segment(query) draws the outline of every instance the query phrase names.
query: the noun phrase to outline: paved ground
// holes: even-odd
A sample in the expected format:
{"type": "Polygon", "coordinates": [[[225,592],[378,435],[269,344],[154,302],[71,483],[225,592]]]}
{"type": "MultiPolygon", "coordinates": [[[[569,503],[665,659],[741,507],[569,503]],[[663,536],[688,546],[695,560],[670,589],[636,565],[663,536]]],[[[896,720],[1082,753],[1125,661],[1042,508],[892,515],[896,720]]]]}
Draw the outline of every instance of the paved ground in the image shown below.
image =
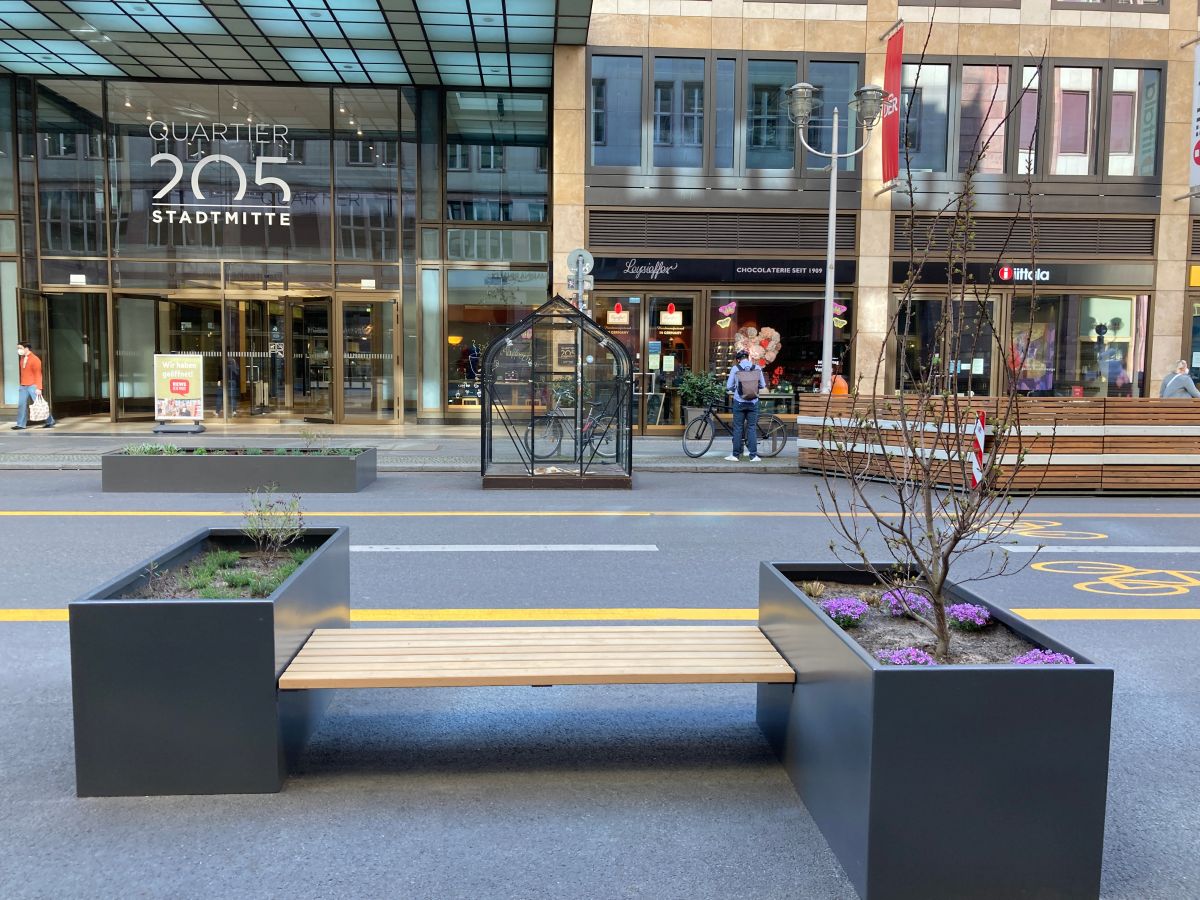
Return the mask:
{"type": "MultiPolygon", "coordinates": [[[[74,798],[67,635],[64,623],[3,621],[3,609],[53,609],[197,526],[235,522],[242,498],[236,495],[130,496],[100,493],[98,472],[5,472],[0,531],[7,552],[0,624],[0,898],[118,897],[716,898],[852,898],[854,894],[754,724],[753,687],[583,687],[342,692],[284,793],[252,797],[79,800],[74,798]]],[[[752,608],[759,559],[829,558],[829,531],[815,511],[813,479],[803,476],[682,475],[649,472],[639,475],[634,492],[481,493],[475,474],[387,474],[359,496],[314,495],[304,500],[311,522],[349,524],[353,544],[613,543],[657,545],[657,551],[638,553],[352,553],[352,591],[356,609],[627,607],[752,608]]],[[[1030,571],[977,586],[987,598],[1016,609],[1086,609],[1085,620],[1038,622],[1080,652],[1116,667],[1117,677],[1103,897],[1107,900],[1178,900],[1199,896],[1200,752],[1194,740],[1200,695],[1194,660],[1200,622],[1099,619],[1115,610],[1200,609],[1195,501],[1043,498],[1022,545],[1054,545],[1042,562],[1101,561],[1129,567],[1087,591],[1077,588],[1098,576],[1030,571]]]]}
{"type": "MultiPolygon", "coordinates": [[[[307,445],[301,431],[320,432],[319,442],[334,446],[376,446],[380,471],[478,472],[480,468],[480,438],[478,426],[404,426],[388,427],[320,425],[212,425],[201,435],[153,435],[151,423],[111,423],[96,419],[65,420],[53,429],[34,427],[16,433],[0,423],[0,470],[75,469],[100,468],[100,454],[143,442],[170,443],[183,447],[298,447],[307,445]]],[[[735,467],[753,473],[788,473],[798,471],[797,450],[793,437],[775,458],[764,458],[761,463],[730,463],[722,458],[732,451],[729,435],[719,435],[707,455],[693,460],[684,454],[680,437],[637,436],[634,440],[634,463],[639,471],[700,472],[723,472],[735,467]]]]}

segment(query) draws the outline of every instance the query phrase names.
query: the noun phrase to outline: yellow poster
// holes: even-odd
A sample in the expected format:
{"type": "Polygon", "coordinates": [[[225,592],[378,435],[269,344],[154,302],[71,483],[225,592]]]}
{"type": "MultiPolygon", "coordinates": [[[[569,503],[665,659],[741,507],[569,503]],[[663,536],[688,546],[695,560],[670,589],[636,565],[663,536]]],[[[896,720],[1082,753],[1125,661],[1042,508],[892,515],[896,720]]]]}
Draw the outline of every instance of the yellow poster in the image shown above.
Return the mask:
{"type": "Polygon", "coordinates": [[[160,421],[188,420],[198,422],[204,418],[203,399],[203,358],[199,355],[155,354],[154,359],[155,406],[155,420],[160,421]]]}

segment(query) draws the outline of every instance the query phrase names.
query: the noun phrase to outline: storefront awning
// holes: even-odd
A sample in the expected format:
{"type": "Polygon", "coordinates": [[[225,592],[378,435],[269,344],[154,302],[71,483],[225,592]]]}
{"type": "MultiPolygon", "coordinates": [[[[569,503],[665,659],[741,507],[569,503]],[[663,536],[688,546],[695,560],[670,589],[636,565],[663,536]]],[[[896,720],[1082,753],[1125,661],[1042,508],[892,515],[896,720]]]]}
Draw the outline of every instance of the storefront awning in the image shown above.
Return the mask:
{"type": "Polygon", "coordinates": [[[115,77],[340,84],[441,85],[458,87],[533,88],[550,86],[554,44],[585,44],[592,0],[179,0],[141,0],[132,3],[97,0],[0,0],[0,70],[34,76],[115,77]]]}

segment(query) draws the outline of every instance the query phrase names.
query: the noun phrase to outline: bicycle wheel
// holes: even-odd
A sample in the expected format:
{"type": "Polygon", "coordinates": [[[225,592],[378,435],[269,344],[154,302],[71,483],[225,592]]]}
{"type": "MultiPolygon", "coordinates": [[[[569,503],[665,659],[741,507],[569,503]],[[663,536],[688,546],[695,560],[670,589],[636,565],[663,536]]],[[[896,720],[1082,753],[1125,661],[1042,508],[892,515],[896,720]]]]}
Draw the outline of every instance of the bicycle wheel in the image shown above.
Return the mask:
{"type": "Polygon", "coordinates": [[[711,447],[715,437],[715,429],[710,419],[707,416],[691,420],[685,429],[683,437],[683,449],[686,455],[692,458],[697,458],[704,455],[711,447]]]}
{"type": "Polygon", "coordinates": [[[771,415],[758,419],[758,452],[761,457],[773,457],[779,454],[785,446],[787,438],[787,429],[785,423],[776,416],[771,415]]]}
{"type": "Polygon", "coordinates": [[[620,431],[617,418],[610,416],[606,416],[595,420],[589,438],[590,443],[597,455],[604,459],[614,459],[617,455],[620,438],[620,431]]]}
{"type": "Polygon", "coordinates": [[[529,453],[536,459],[546,459],[556,456],[559,451],[563,437],[563,426],[558,417],[548,416],[542,416],[534,419],[527,428],[524,439],[525,446],[529,453]]]}

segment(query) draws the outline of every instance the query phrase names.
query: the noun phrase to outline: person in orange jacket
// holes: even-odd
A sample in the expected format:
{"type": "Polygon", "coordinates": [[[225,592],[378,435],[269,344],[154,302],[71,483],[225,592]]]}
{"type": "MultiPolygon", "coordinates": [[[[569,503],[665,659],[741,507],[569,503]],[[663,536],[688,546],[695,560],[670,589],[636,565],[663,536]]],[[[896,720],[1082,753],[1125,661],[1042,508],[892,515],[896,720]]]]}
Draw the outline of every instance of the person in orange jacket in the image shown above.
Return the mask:
{"type": "MultiPolygon", "coordinates": [[[[20,341],[16,347],[19,358],[20,384],[18,398],[17,423],[12,426],[12,430],[24,430],[27,424],[29,406],[43,394],[43,376],[41,360],[32,352],[31,346],[28,342],[20,341]]],[[[41,427],[47,428],[54,427],[56,419],[51,415],[41,427]]]]}

